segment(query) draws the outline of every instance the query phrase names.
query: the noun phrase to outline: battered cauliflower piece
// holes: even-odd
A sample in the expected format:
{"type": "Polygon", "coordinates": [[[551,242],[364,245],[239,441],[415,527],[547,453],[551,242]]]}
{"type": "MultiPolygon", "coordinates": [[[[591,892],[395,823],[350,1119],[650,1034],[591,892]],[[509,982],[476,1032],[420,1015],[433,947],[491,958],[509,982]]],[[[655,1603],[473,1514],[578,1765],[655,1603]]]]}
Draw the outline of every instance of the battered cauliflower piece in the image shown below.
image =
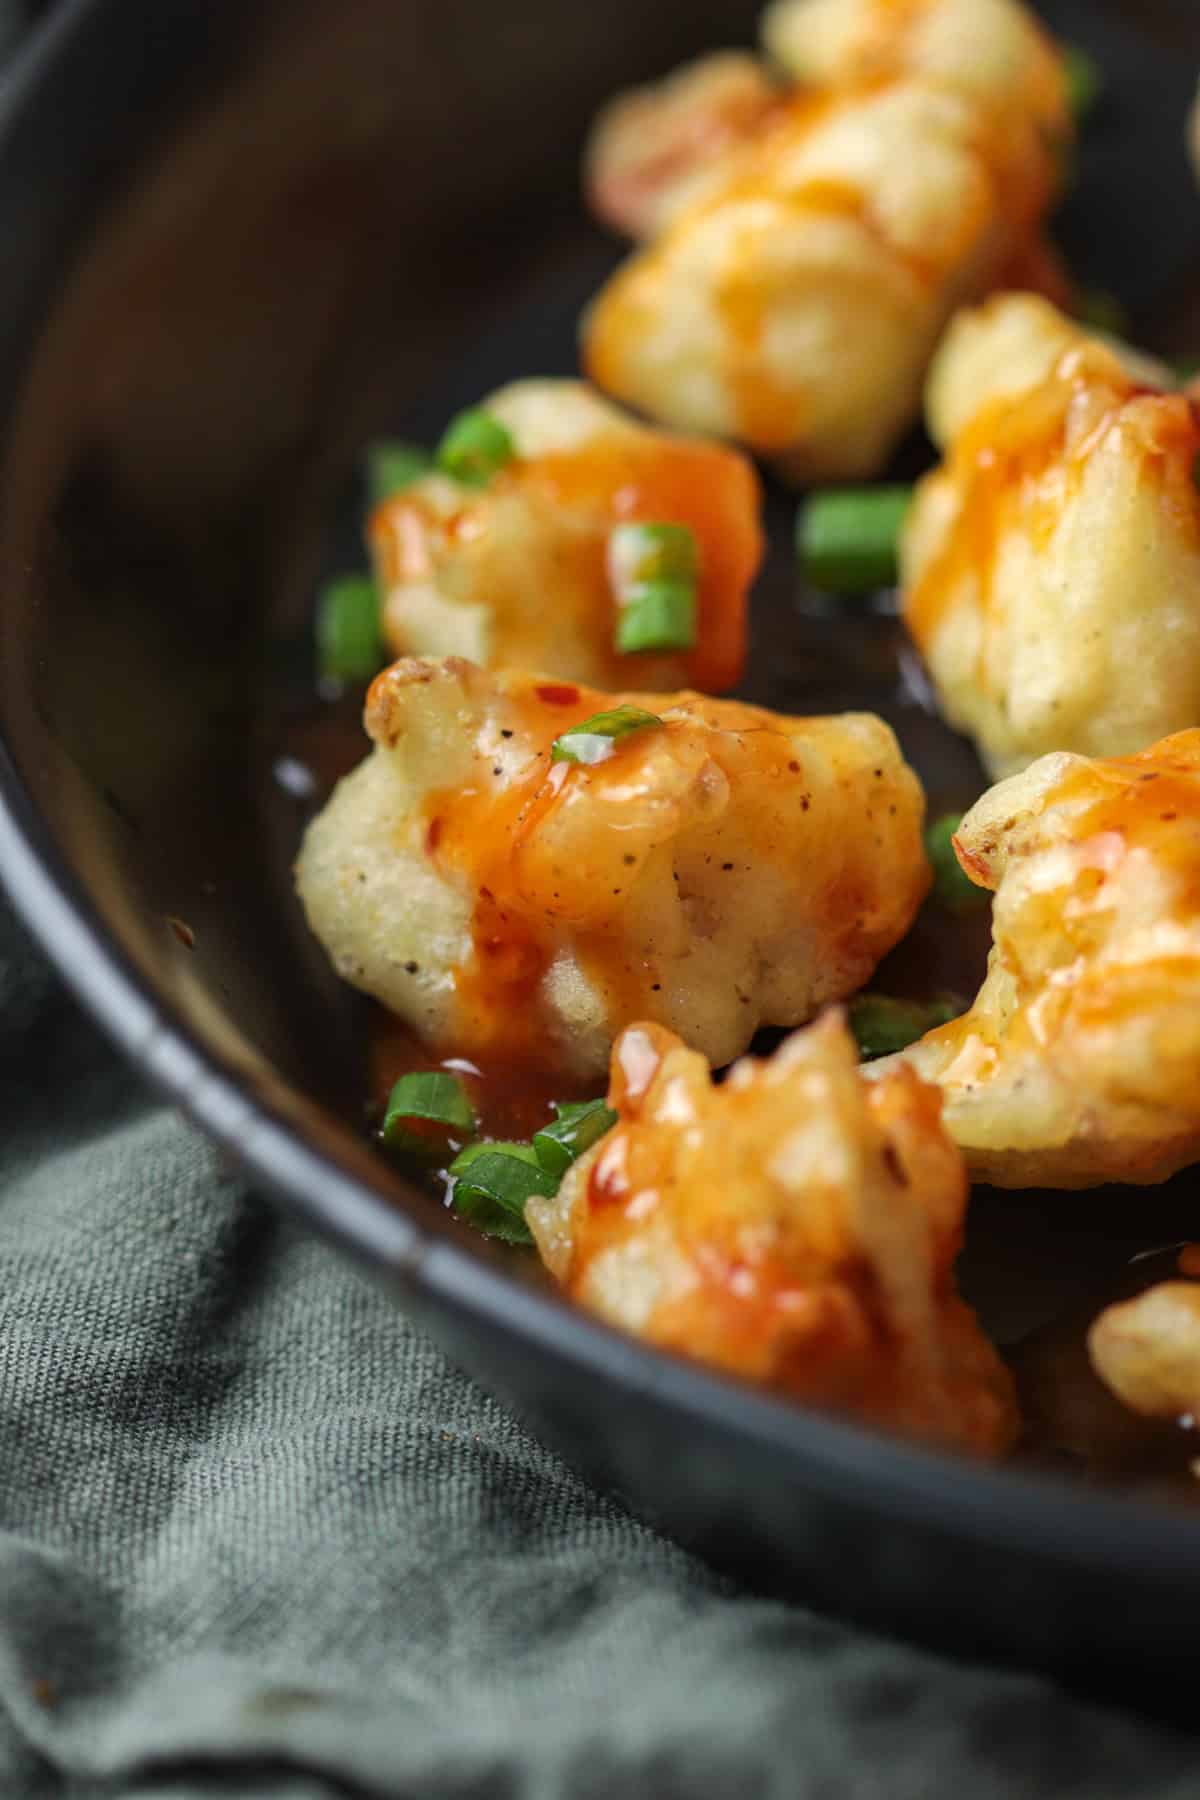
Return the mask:
{"type": "MultiPolygon", "coordinates": [[[[1200,731],[1192,729],[1129,758],[1093,761],[1061,752],[991,789],[964,819],[955,841],[960,863],[974,881],[995,891],[992,949],[987,977],[970,1011],[903,1052],[901,1057],[943,1090],[945,1126],[963,1149],[973,1176],[1001,1187],[1079,1188],[1112,1182],[1156,1183],[1200,1157],[1200,731]]],[[[872,1066],[885,1071],[897,1058],[872,1066]]]]}
{"type": "Polygon", "coordinates": [[[601,221],[625,235],[639,240],[654,236],[721,175],[723,162],[757,133],[780,103],[782,91],[760,60],[745,52],[721,51],[692,62],[660,82],[618,96],[598,116],[585,151],[584,178],[588,202],[601,221]]]}
{"type": "Polygon", "coordinates": [[[575,380],[526,380],[501,389],[482,404],[513,438],[517,457],[482,489],[464,487],[444,474],[432,473],[376,507],[368,534],[384,606],[384,632],[394,654],[464,655],[484,665],[534,668],[573,680],[723,690],[737,683],[745,660],[747,597],[763,555],[760,484],[750,462],[732,449],[648,430],[575,380]],[[615,525],[628,521],[679,523],[691,527],[700,553],[696,645],[688,652],[619,654],[612,644],[617,610],[606,566],[607,537],[615,525]]]}
{"type": "Polygon", "coordinates": [[[904,613],[951,724],[973,736],[994,775],[1010,774],[1052,749],[1097,756],[1122,755],[1200,720],[1200,396],[1168,390],[1172,377],[1159,364],[1087,332],[1037,297],[1000,296],[954,322],[933,364],[927,393],[928,423],[946,461],[919,485],[900,548],[904,613]]]}
{"type": "Polygon", "coordinates": [[[1061,54],[1030,11],[1015,0],[829,0],[774,0],[763,16],[761,35],[768,54],[796,80],[826,85],[868,85],[901,77],[961,91],[991,111],[1024,110],[1051,136],[1064,137],[1064,102],[1061,54]]]}
{"type": "Polygon", "coordinates": [[[999,1455],[1017,1435],[1016,1403],[1007,1373],[954,1288],[953,1267],[961,1239],[967,1188],[961,1157],[940,1126],[938,1094],[902,1068],[873,1088],[861,1079],[855,1047],[838,1014],[788,1039],[769,1061],[742,1060],[717,1087],[705,1059],[660,1025],[634,1024],[621,1035],[614,1050],[609,1101],[620,1121],[566,1176],[556,1198],[530,1200],[526,1213],[542,1258],[570,1296],[608,1321],[662,1348],[690,1356],[824,1409],[851,1413],[876,1425],[976,1453],[999,1455]]]}
{"type": "Polygon", "coordinates": [[[718,1065],[741,1053],[760,1024],[795,1025],[861,985],[913,918],[930,879],[921,843],[924,796],[887,726],[869,714],[802,720],[692,694],[614,696],[524,673],[484,671],[466,661],[410,659],[380,674],[369,692],[365,720],[376,749],[337,789],[306,835],[296,873],[311,926],[342,976],[382,1001],[430,1043],[471,1057],[592,1078],[603,1076],[616,1032],[634,1019],[650,1018],[677,1030],[718,1065]],[[589,766],[551,759],[551,745],[571,728],[621,703],[644,708],[662,721],[614,740],[608,759],[589,766]]]}
{"type": "Polygon", "coordinates": [[[585,369],[600,388],[674,426],[742,440],[794,479],[865,477],[877,470],[918,411],[923,374],[946,322],[959,306],[990,290],[1015,258],[1026,259],[1058,181],[1056,159],[1033,113],[1006,114],[1003,129],[981,119],[979,104],[961,93],[911,80],[874,87],[823,90],[791,99],[747,148],[730,158],[726,175],[617,272],[584,320],[585,369]]]}
{"type": "Polygon", "coordinates": [[[1182,1280],[1159,1283],[1130,1300],[1108,1307],[1094,1323],[1088,1335],[1088,1352],[1097,1374],[1122,1402],[1136,1413],[1171,1420],[1200,1414],[1200,1282],[1182,1280]]]}

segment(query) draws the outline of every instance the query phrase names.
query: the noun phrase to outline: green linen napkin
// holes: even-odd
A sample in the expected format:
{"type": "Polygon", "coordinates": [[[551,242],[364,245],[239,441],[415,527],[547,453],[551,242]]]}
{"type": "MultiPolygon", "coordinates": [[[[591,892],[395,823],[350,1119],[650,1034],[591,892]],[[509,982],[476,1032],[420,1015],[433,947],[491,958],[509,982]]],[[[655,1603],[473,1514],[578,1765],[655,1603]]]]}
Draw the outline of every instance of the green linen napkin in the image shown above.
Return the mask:
{"type": "Polygon", "coordinates": [[[1072,1700],[1039,1679],[953,1665],[737,1589],[586,1486],[450,1365],[382,1292],[248,1189],[199,1135],[149,1096],[59,988],[8,913],[0,910],[0,1795],[273,1796],[273,1800],[419,1795],[424,1800],[630,1800],[968,1796],[973,1800],[1196,1794],[1195,1740],[1072,1700]]]}

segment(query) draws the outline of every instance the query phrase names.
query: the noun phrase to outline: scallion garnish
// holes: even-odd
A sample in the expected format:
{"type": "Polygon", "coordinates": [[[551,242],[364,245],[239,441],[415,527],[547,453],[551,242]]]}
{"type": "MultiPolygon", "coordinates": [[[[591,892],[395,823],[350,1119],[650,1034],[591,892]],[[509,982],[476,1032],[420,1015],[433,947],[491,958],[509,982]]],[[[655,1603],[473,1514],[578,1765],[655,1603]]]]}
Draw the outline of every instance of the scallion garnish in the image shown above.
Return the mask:
{"type": "Polygon", "coordinates": [[[470,1146],[453,1161],[448,1172],[454,1181],[450,1199],[455,1210],[484,1233],[514,1244],[530,1244],[533,1239],[525,1222],[525,1204],[532,1194],[550,1198],[557,1192],[558,1178],[545,1170],[531,1146],[518,1143],[485,1143],[470,1146]]]}
{"type": "Polygon", "coordinates": [[[404,1075],[393,1086],[387,1104],[382,1130],[383,1141],[392,1149],[423,1153],[439,1149],[439,1136],[412,1129],[415,1123],[444,1127],[446,1135],[470,1138],[477,1128],[476,1115],[461,1081],[454,1075],[439,1071],[419,1071],[404,1075]]]}
{"type": "Polygon", "coordinates": [[[433,468],[433,459],[429,451],[420,446],[400,441],[381,441],[371,445],[367,453],[367,473],[369,494],[372,505],[377,505],[414,484],[433,468]]]}
{"type": "Polygon", "coordinates": [[[504,425],[486,410],[477,408],[463,411],[451,422],[436,450],[436,463],[442,471],[464,485],[483,488],[516,454],[512,436],[504,425]]]}
{"type": "Polygon", "coordinates": [[[927,1003],[897,999],[889,996],[869,993],[858,996],[848,1008],[848,1021],[863,1060],[870,1060],[901,1051],[933,1029],[961,1015],[965,1009],[965,1004],[956,998],[947,998],[927,1003]]]}
{"type": "Polygon", "coordinates": [[[386,659],[381,632],[379,596],[374,581],[366,574],[344,576],[331,581],[319,597],[316,631],[319,669],[322,678],[343,682],[367,681],[377,673],[386,659]]]}
{"type": "Polygon", "coordinates": [[[628,522],[613,527],[608,540],[608,573],[617,608],[614,644],[619,653],[687,650],[695,645],[697,628],[697,584],[699,556],[695,535],[690,527],[676,523],[628,522]]]}
{"type": "Polygon", "coordinates": [[[534,1134],[532,1144],[539,1163],[558,1182],[575,1161],[589,1149],[617,1123],[617,1115],[609,1109],[602,1099],[581,1103],[559,1103],[555,1105],[556,1121],[534,1134]]]}
{"type": "Polygon", "coordinates": [[[613,527],[608,539],[608,570],[611,583],[619,597],[638,585],[650,582],[675,581],[694,583],[698,574],[699,556],[695,535],[690,527],[678,523],[628,522],[613,527]]]}
{"type": "Polygon", "coordinates": [[[933,897],[950,910],[961,912],[983,906],[990,898],[989,892],[972,882],[959,863],[952,841],[961,823],[962,814],[943,815],[927,827],[925,834],[925,850],[934,871],[933,897]]]}
{"type": "Polygon", "coordinates": [[[634,732],[663,725],[663,720],[656,715],[631,705],[622,705],[614,709],[597,714],[573,727],[554,741],[551,754],[553,762],[569,762],[590,766],[607,760],[613,753],[615,742],[634,732]]]}
{"type": "Polygon", "coordinates": [[[799,511],[796,529],[796,547],[803,576],[810,585],[822,591],[861,596],[896,584],[898,576],[898,546],[901,529],[912,499],[912,489],[906,485],[818,490],[799,511]]]}
{"type": "Polygon", "coordinates": [[[1103,72],[1093,57],[1078,46],[1067,45],[1063,52],[1068,102],[1077,125],[1083,125],[1093,112],[1103,93],[1105,82],[1103,72]]]}
{"type": "Polygon", "coordinates": [[[683,651],[695,646],[697,634],[697,605],[695,589],[679,582],[660,582],[640,585],[618,609],[614,643],[618,653],[683,651]]]}

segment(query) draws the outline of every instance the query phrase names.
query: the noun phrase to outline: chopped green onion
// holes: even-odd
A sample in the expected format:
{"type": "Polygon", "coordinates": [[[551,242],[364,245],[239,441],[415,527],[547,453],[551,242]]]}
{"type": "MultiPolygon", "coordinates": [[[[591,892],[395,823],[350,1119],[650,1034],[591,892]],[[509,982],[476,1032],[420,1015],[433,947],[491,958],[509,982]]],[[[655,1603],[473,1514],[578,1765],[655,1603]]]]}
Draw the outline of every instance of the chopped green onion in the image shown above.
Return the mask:
{"type": "Polygon", "coordinates": [[[377,505],[414,484],[433,469],[433,459],[429,451],[421,446],[400,441],[381,441],[370,446],[367,455],[367,469],[368,487],[371,503],[377,505]]]}
{"type": "Polygon", "coordinates": [[[575,763],[590,766],[604,761],[613,755],[614,742],[634,732],[663,724],[661,717],[627,704],[614,709],[594,715],[561,735],[552,745],[552,761],[575,763]]]}
{"type": "Polygon", "coordinates": [[[602,1099],[577,1104],[558,1103],[555,1107],[557,1120],[534,1134],[532,1144],[538,1160],[544,1170],[558,1182],[573,1163],[589,1149],[617,1123],[617,1115],[609,1109],[602,1099]]]}
{"type": "Polygon", "coordinates": [[[811,586],[823,591],[854,595],[867,594],[895,584],[898,578],[898,545],[901,529],[912,499],[912,488],[905,485],[817,490],[797,515],[796,546],[803,576],[811,586]]]}
{"type": "Polygon", "coordinates": [[[1200,376],[1200,355],[1194,354],[1171,359],[1169,364],[1176,378],[1182,383],[1190,383],[1200,376]]]}
{"type": "Polygon", "coordinates": [[[952,841],[961,823],[962,814],[944,815],[927,827],[925,834],[925,850],[934,871],[933,897],[950,910],[961,912],[981,907],[990,899],[989,893],[972,882],[959,863],[952,841]]]}
{"type": "Polygon", "coordinates": [[[1093,57],[1078,46],[1066,45],[1063,51],[1068,102],[1077,125],[1083,125],[1093,112],[1103,93],[1105,80],[1102,70],[1093,57]]]}
{"type": "Polygon", "coordinates": [[[477,1127],[475,1112],[460,1080],[454,1075],[443,1072],[413,1072],[401,1077],[392,1088],[387,1104],[382,1130],[383,1139],[389,1148],[424,1152],[438,1149],[438,1139],[410,1129],[412,1122],[419,1121],[446,1127],[448,1132],[460,1136],[473,1136],[477,1127]]]}
{"type": "Polygon", "coordinates": [[[525,1221],[525,1204],[531,1195],[550,1197],[557,1193],[558,1179],[543,1168],[531,1146],[517,1143],[485,1143],[471,1146],[457,1157],[448,1172],[454,1180],[451,1198],[454,1209],[486,1234],[514,1244],[529,1244],[533,1240],[525,1221]]]}
{"type": "Polygon", "coordinates": [[[630,590],[628,598],[619,606],[614,640],[617,651],[621,653],[680,651],[692,648],[697,640],[697,606],[695,589],[684,582],[660,581],[640,584],[630,590]]]}
{"type": "Polygon", "coordinates": [[[451,423],[437,448],[436,463],[442,471],[464,485],[484,488],[495,475],[515,457],[515,446],[511,434],[500,421],[483,409],[470,409],[459,414],[451,423]]]}
{"type": "Polygon", "coordinates": [[[356,682],[370,680],[384,664],[385,652],[381,634],[379,598],[374,581],[368,575],[349,575],[334,580],[325,587],[319,599],[316,631],[319,668],[323,678],[344,682],[356,682]]]}
{"type": "Polygon", "coordinates": [[[643,583],[675,582],[694,583],[698,575],[699,555],[695,534],[689,526],[674,523],[627,522],[615,526],[610,533],[608,543],[608,569],[610,582],[620,598],[634,587],[643,583]]]}
{"type": "Polygon", "coordinates": [[[1123,339],[1129,336],[1131,320],[1127,309],[1115,295],[1103,290],[1088,290],[1083,296],[1079,314],[1080,322],[1091,329],[1106,336],[1123,339]]]}
{"type": "Polygon", "coordinates": [[[848,1019],[862,1058],[868,1060],[898,1052],[923,1037],[927,1032],[960,1016],[965,1010],[965,1003],[954,997],[926,1003],[902,1000],[885,995],[867,993],[859,996],[849,1007],[848,1019]]]}
{"type": "Polygon", "coordinates": [[[690,649],[696,641],[697,621],[696,586],[700,559],[695,535],[689,526],[672,523],[640,522],[618,524],[608,535],[608,578],[618,606],[614,642],[619,654],[690,649]]]}
{"type": "Polygon", "coordinates": [[[533,1240],[525,1221],[525,1206],[530,1196],[553,1197],[567,1168],[617,1122],[602,1100],[555,1105],[556,1121],[534,1136],[533,1145],[516,1142],[477,1142],[464,1148],[449,1166],[453,1209],[486,1234],[514,1244],[530,1244],[533,1240]]]}

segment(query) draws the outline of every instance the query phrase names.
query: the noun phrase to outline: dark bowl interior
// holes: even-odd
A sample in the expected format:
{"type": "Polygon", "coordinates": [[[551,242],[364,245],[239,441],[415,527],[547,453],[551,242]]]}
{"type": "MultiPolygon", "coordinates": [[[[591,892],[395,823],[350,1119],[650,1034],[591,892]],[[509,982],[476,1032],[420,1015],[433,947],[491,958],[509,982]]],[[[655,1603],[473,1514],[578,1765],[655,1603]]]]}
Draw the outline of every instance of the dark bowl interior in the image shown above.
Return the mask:
{"type": "MultiPolygon", "coordinates": [[[[395,1284],[460,1359],[579,1464],[686,1539],[763,1583],[944,1644],[1043,1662],[1087,1681],[1162,1698],[1184,1665],[1200,1591],[1200,1528],[1184,1515],[1031,1475],[970,1469],[777,1404],[641,1350],[567,1310],[378,1160],[362,1135],[365,1036],[360,1004],[334,981],[299,917],[288,874],[305,811],[276,778],[302,730],[313,585],[329,563],[356,559],[354,467],[363,442],[385,430],[432,437],[450,410],[514,375],[570,371],[577,309],[616,254],[581,219],[577,159],[585,122],[605,95],[706,46],[751,39],[757,4],[717,0],[580,8],[539,0],[433,6],[181,3],[162,9],[108,0],[64,7],[24,59],[0,122],[0,225],[13,246],[0,279],[0,367],[6,424],[0,508],[4,640],[0,700],[4,745],[0,867],[16,899],[65,972],[127,1049],[285,1201],[395,1284]]],[[[1136,8],[1059,0],[1047,17],[1098,53],[1112,79],[1060,234],[1077,268],[1131,306],[1142,335],[1164,349],[1200,346],[1200,206],[1180,146],[1200,38],[1192,0],[1136,8]]],[[[980,1198],[967,1267],[973,1293],[1004,1337],[1038,1324],[1149,1243],[1187,1234],[1197,1187],[1188,1179],[1151,1198],[980,1198]]],[[[968,750],[935,725],[897,676],[897,628],[889,619],[831,620],[801,606],[782,547],[759,596],[749,692],[801,710],[875,704],[897,722],[937,801],[968,797],[980,778],[968,750]]],[[[785,544],[788,508],[775,500],[776,543],[785,544]]]]}

